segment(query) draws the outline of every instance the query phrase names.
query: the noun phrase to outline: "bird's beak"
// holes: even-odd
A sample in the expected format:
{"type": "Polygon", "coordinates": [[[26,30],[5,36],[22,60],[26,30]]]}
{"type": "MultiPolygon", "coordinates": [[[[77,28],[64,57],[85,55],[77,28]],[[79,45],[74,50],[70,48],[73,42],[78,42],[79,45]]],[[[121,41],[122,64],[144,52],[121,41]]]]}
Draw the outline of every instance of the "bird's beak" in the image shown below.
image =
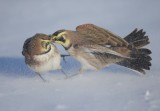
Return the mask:
{"type": "Polygon", "coordinates": [[[55,42],[56,38],[56,36],[50,35],[49,34],[50,40],[51,42],[55,42]]]}
{"type": "Polygon", "coordinates": [[[55,42],[56,38],[54,37],[50,40],[53,42],[55,42]]]}

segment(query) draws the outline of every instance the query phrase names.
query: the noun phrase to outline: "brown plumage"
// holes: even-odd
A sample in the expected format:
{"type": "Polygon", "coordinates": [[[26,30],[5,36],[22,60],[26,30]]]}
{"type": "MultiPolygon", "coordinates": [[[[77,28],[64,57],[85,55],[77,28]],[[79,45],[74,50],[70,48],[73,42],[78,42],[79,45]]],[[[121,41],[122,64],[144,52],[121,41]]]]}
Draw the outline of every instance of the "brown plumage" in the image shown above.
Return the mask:
{"type": "Polygon", "coordinates": [[[51,40],[49,36],[45,34],[41,34],[39,33],[30,38],[26,39],[25,43],[24,41],[23,49],[22,53],[25,58],[25,63],[35,72],[44,80],[41,76],[40,74],[41,74],[48,71],[52,70],[61,69],[60,62],[61,57],[60,54],[57,49],[51,42],[51,40]]]}
{"type": "Polygon", "coordinates": [[[77,27],[75,31],[64,30],[60,30],[56,32],[52,35],[53,41],[62,45],[69,53],[71,55],[77,59],[82,65],[82,70],[87,69],[96,69],[98,70],[103,68],[111,64],[115,63],[135,70],[144,74],[145,73],[144,69],[149,70],[151,65],[150,61],[151,59],[152,58],[148,55],[152,53],[149,49],[143,48],[142,47],[148,44],[149,40],[147,36],[145,36],[145,32],[143,32],[143,30],[136,31],[138,30],[136,28],[134,31],[124,38],[122,38],[105,29],[99,27],[92,24],[85,24],[77,27]]]}

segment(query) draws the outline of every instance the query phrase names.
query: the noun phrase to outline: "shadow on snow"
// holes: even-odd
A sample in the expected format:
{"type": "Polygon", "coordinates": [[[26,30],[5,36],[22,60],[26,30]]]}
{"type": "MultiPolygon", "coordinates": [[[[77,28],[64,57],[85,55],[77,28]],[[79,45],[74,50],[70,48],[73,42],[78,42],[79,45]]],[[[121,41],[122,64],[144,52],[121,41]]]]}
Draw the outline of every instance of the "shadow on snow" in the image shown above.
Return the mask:
{"type": "MultiPolygon", "coordinates": [[[[30,70],[27,66],[24,61],[24,58],[19,57],[15,58],[13,57],[0,57],[0,75],[15,77],[22,76],[32,77],[35,76],[34,72],[30,70]]],[[[80,64],[74,59],[70,57],[68,57],[67,59],[66,57],[66,62],[63,61],[61,65],[62,65],[63,70],[67,73],[74,74],[76,71],[77,73],[80,67],[80,64]]],[[[126,69],[126,68],[118,66],[119,65],[113,65],[96,72],[98,73],[102,72],[106,74],[109,73],[119,74],[120,73],[125,73],[129,74],[128,73],[132,74],[135,73],[131,71],[126,69]]],[[[93,72],[93,73],[96,71],[90,71],[88,72],[93,72]]]]}

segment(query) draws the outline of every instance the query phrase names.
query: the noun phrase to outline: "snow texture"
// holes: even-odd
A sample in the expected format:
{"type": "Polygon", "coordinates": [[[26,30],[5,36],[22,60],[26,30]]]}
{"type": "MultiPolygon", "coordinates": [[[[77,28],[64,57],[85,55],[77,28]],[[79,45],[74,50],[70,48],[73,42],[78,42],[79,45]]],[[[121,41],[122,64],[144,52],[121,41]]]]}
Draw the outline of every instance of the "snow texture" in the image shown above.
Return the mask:
{"type": "MultiPolygon", "coordinates": [[[[160,61],[159,57],[160,53],[159,45],[160,37],[160,15],[158,14],[160,9],[160,1],[156,0],[151,1],[141,0],[87,0],[78,0],[80,1],[72,0],[19,0],[15,1],[9,0],[0,0],[0,25],[0,69],[0,111],[160,111],[160,61]],[[85,23],[92,23],[102,27],[108,29],[122,37],[126,36],[129,33],[135,28],[144,29],[149,37],[151,43],[146,47],[152,49],[152,66],[150,71],[147,71],[147,75],[141,76],[134,72],[122,67],[116,65],[112,65],[100,71],[88,71],[81,75],[75,76],[69,79],[65,79],[63,74],[57,71],[52,71],[42,76],[48,80],[45,83],[37,76],[25,65],[23,56],[21,54],[23,44],[26,38],[33,36],[36,33],[42,33],[51,34],[59,29],[64,29],[75,30],[76,26],[85,23]]],[[[79,69],[80,65],[77,61],[72,58],[68,57],[66,63],[62,61],[62,65],[65,71],[69,74],[74,74],[79,69]]],[[[66,53],[60,45],[57,45],[62,53],[66,53]]]]}

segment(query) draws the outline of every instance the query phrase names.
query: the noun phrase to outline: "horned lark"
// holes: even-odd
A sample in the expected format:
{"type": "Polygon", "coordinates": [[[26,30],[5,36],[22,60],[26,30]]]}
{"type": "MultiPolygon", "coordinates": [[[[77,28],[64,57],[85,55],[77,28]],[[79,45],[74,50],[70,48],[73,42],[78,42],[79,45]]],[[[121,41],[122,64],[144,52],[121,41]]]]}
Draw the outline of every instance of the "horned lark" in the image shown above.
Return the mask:
{"type": "Polygon", "coordinates": [[[61,58],[60,54],[57,49],[51,42],[51,40],[49,36],[44,34],[38,33],[33,36],[34,37],[29,38],[24,42],[22,54],[23,54],[25,58],[25,62],[35,73],[39,75],[42,80],[45,81],[44,78],[42,78],[41,74],[48,71],[52,70],[61,69],[61,67],[60,62],[61,58]]]}
{"type": "Polygon", "coordinates": [[[85,25],[81,25],[76,28],[76,31],[64,30],[60,30],[55,32],[52,36],[53,42],[61,44],[69,53],[71,55],[77,59],[81,64],[81,71],[88,69],[100,70],[101,69],[109,65],[114,63],[134,70],[141,73],[145,74],[145,70],[150,70],[151,62],[150,64],[151,58],[149,55],[152,52],[150,50],[146,48],[141,48],[144,46],[150,43],[149,42],[148,36],[145,36],[145,32],[142,31],[144,30],[139,30],[139,32],[136,28],[134,31],[124,38],[122,38],[105,29],[104,29],[92,24],[83,24],[85,25]]]}

